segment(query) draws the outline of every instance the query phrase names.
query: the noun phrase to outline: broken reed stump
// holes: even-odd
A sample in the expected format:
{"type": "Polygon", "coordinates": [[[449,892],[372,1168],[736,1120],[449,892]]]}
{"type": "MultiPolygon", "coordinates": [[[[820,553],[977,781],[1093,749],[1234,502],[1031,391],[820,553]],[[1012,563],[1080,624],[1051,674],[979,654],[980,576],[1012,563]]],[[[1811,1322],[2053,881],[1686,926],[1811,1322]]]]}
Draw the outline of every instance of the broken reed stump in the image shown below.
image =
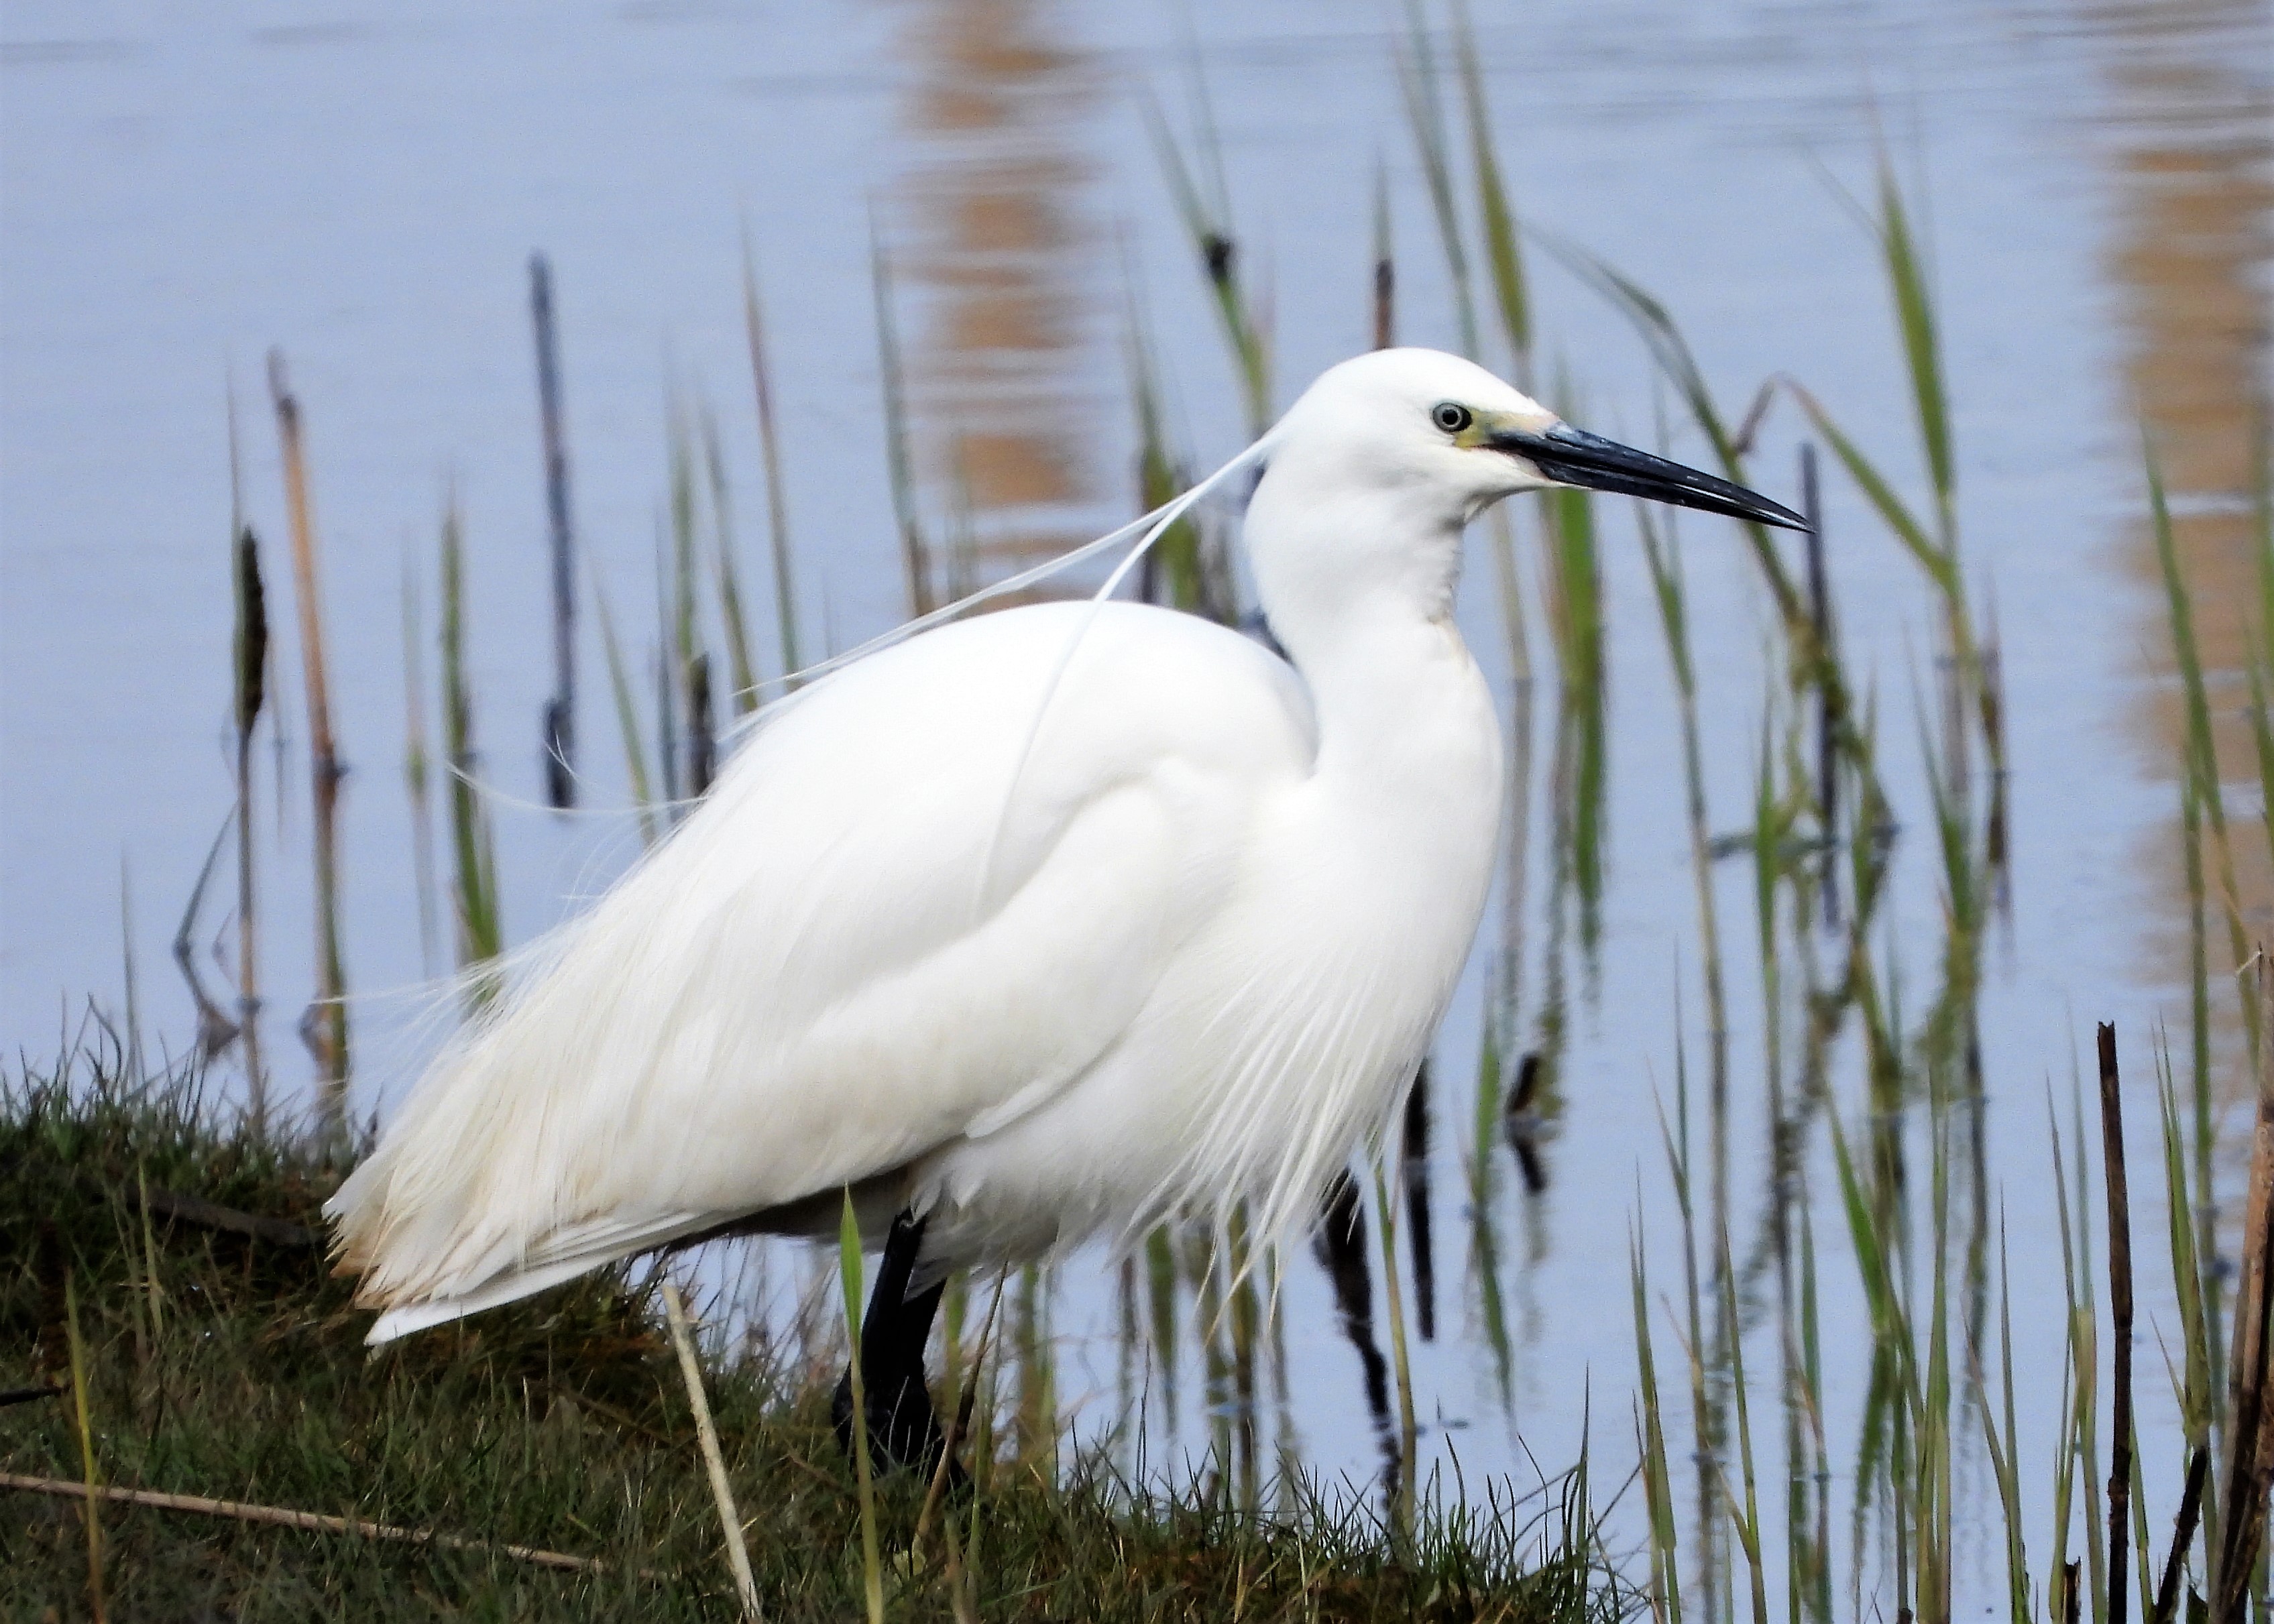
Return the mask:
{"type": "Polygon", "coordinates": [[[2134,1309],[2128,1202],[2116,1037],[2113,1023],[2100,1023],[2097,1034],[2109,1244],[2109,1269],[2112,1331],[2112,1395],[2111,1462],[2107,1490],[2108,1521],[2108,1619],[2111,1624],[2124,1624],[2128,1600],[2125,1566],[2132,1538],[2129,1509],[2133,1447],[2132,1347],[2134,1309]]]}
{"type": "Polygon", "coordinates": [[[339,786],[344,774],[332,726],[318,562],[300,407],[290,389],[282,350],[270,350],[267,375],[279,431],[290,530],[311,750],[319,991],[302,1017],[301,1035],[319,1064],[319,1132],[334,1139],[344,1131],[344,1089],[349,1069],[349,1031],[339,916],[336,828],[339,786]]]}

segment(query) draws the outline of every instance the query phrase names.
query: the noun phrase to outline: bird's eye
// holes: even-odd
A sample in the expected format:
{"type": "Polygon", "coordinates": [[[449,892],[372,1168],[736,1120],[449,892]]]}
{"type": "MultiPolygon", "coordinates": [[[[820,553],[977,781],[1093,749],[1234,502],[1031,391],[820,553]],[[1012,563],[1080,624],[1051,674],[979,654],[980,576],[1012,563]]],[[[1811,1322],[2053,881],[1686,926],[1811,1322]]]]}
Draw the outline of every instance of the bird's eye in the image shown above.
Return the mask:
{"type": "Polygon", "coordinates": [[[1442,402],[1434,407],[1431,414],[1433,421],[1437,427],[1449,434],[1459,432],[1470,427],[1473,420],[1472,412],[1465,407],[1452,402],[1442,402]]]}

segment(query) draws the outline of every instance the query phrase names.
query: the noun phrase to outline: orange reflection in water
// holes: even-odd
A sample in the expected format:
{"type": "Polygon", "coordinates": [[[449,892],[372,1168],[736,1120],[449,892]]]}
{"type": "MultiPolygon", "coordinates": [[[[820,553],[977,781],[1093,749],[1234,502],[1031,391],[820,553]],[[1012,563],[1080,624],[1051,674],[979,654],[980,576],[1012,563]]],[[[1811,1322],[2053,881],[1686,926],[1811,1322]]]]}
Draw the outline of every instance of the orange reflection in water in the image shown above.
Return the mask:
{"type": "Polygon", "coordinates": [[[1081,147],[1083,121],[1096,102],[1096,78],[1081,55],[1060,41],[1048,0],[924,0],[910,6],[901,47],[920,70],[906,117],[916,160],[895,190],[896,258],[907,291],[911,448],[928,526],[933,592],[951,591],[1081,539],[1103,487],[1093,454],[1103,403],[1096,395],[1089,285],[1094,240],[1081,203],[1094,172],[1081,147]]]}
{"type": "MultiPolygon", "coordinates": [[[[2259,0],[2152,0],[2097,10],[2091,19],[2106,43],[2109,147],[2117,226],[2107,257],[2123,344],[2126,383],[2160,462],[2172,512],[2175,550],[2190,590],[2231,825],[2231,846],[2244,929],[2253,939],[2274,936],[2274,873],[2258,808],[2256,749],[2247,714],[2250,643],[2261,616],[2252,511],[2255,444],[2270,406],[2269,267],[2274,259],[2274,102],[2267,64],[2274,59],[2274,14],[2259,0]]],[[[2176,778],[2185,756],[2184,700],[2175,674],[2143,701],[2139,721],[2150,761],[2176,778]]],[[[2143,513],[2124,552],[2144,606],[2142,647],[2168,648],[2165,592],[2153,531],[2143,513]]],[[[2236,1006],[2218,987],[2231,963],[2217,850],[2206,846],[2213,1011],[2231,1024],[2236,1006]]],[[[2153,940],[2157,981],[2186,981],[2188,927],[2183,905],[2153,940]]],[[[2176,805],[2172,821],[2150,835],[2159,894],[2184,898],[2176,805]]]]}

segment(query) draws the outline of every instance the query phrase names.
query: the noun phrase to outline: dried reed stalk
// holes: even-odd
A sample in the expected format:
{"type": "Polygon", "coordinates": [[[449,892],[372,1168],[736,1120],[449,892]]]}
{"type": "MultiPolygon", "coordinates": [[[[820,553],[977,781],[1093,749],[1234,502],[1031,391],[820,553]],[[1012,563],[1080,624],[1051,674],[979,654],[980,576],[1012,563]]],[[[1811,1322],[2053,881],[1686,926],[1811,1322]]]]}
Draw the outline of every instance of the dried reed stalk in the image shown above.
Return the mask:
{"type": "MultiPolygon", "coordinates": [[[[606,1571],[606,1565],[597,1560],[515,1545],[501,1545],[434,1531],[251,1503],[96,1485],[92,1491],[94,1501],[191,1513],[254,1524],[285,1527],[309,1531],[344,1533],[377,1540],[507,1556],[538,1566],[568,1571],[599,1573],[606,1571]]],[[[87,1500],[90,1492],[88,1485],[71,1481],[0,1472],[0,1488],[87,1500]]]]}
{"type": "Polygon", "coordinates": [[[338,793],[344,770],[339,760],[331,718],[317,557],[300,408],[290,387],[282,350],[272,350],[268,358],[268,378],[282,449],[291,540],[310,738],[317,916],[319,993],[302,1017],[301,1034],[320,1067],[320,1131],[334,1138],[344,1130],[344,1090],[349,1070],[349,1032],[339,922],[336,835],[338,793]]]}
{"type": "Polygon", "coordinates": [[[724,1532],[726,1551],[744,1619],[755,1620],[762,1617],[741,1521],[704,1389],[683,1300],[675,1283],[666,1280],[662,1290],[670,1335],[676,1350],[697,1432],[701,1449],[724,1532]]]}
{"type": "Polygon", "coordinates": [[[958,1447],[968,1434],[982,1372],[993,1341],[1004,1292],[1005,1278],[999,1272],[968,1379],[960,1384],[955,1411],[943,1440],[941,1458],[936,1465],[911,1540],[911,1550],[920,1551],[949,1480],[958,1447]]]}

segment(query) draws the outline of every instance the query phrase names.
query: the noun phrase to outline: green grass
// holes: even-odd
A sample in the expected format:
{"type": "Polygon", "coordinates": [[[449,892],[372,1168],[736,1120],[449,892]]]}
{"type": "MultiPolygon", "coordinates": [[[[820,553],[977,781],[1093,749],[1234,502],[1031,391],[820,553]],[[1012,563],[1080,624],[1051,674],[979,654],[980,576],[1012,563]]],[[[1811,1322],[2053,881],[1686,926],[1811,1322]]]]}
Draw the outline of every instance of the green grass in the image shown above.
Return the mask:
{"type": "MultiPolygon", "coordinates": [[[[256,1503],[596,1558],[604,1573],[553,1572],[494,1552],[412,1546],[111,1503],[99,1508],[96,1568],[112,1619],[732,1618],[738,1610],[683,1381],[648,1297],[606,1275],[371,1352],[360,1342],[367,1321],[317,1252],[167,1218],[164,1191],[312,1229],[340,1169],[311,1153],[215,1124],[190,1080],[125,1090],[85,1056],[65,1071],[8,1078],[0,1107],[0,1388],[56,1384],[61,1395],[0,1410],[0,1472],[256,1503]]],[[[954,1618],[947,1552],[955,1550],[979,1619],[1586,1620],[1620,1617],[1626,1593],[1590,1558],[1591,1525],[1570,1503],[1419,1504],[1412,1538],[1394,1538],[1367,1500],[1298,1484],[1274,1515],[1241,1515],[1222,1491],[1142,1492],[1070,1446],[1056,1482],[1029,1457],[990,1451],[976,1495],[908,1555],[924,1485],[904,1475],[875,1484],[885,1617],[954,1618]]],[[[827,1391],[839,1355],[757,1344],[727,1357],[711,1338],[704,1376],[767,1619],[847,1619],[865,1612],[859,1490],[828,1429],[827,1391]]],[[[89,1526],[79,1501],[0,1489],[0,1618],[92,1617],[89,1526]]]]}

